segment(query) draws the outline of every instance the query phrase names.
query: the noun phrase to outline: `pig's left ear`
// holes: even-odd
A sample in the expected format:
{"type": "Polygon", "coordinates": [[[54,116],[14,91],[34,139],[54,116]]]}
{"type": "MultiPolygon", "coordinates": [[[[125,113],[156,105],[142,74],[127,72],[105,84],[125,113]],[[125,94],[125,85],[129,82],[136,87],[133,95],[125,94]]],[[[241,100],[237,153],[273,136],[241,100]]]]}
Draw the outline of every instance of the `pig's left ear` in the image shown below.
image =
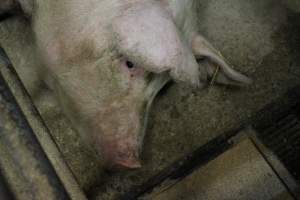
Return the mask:
{"type": "Polygon", "coordinates": [[[202,62],[206,62],[205,64],[208,75],[212,78],[213,77],[215,82],[223,84],[237,85],[241,85],[248,84],[252,83],[252,80],[244,75],[236,71],[229,66],[225,61],[225,60],[221,54],[205,39],[201,36],[197,35],[193,38],[192,43],[192,47],[194,54],[197,59],[199,59],[199,65],[201,61],[202,62]]]}
{"type": "Polygon", "coordinates": [[[19,0],[0,0],[0,22],[6,19],[16,15],[24,14],[30,16],[33,8],[33,4],[32,0],[30,0],[26,1],[26,3],[23,1],[19,2],[19,0]]]}

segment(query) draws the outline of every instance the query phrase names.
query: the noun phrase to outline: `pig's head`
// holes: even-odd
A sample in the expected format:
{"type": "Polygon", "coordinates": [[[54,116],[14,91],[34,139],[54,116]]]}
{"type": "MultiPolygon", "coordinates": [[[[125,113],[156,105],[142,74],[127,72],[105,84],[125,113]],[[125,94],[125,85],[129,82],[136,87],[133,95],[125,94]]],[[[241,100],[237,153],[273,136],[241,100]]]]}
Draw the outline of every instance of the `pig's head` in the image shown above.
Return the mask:
{"type": "Polygon", "coordinates": [[[76,0],[68,0],[54,1],[46,0],[35,2],[30,15],[33,30],[36,40],[37,50],[46,66],[45,73],[48,85],[55,91],[65,113],[73,125],[94,148],[110,167],[135,168],[140,167],[139,156],[147,122],[147,117],[152,101],[160,89],[172,78],[176,81],[188,82],[197,87],[203,83],[211,70],[200,67],[196,61],[196,57],[207,57],[210,62],[221,65],[223,79],[235,82],[248,82],[247,78],[229,68],[218,53],[200,37],[186,39],[176,26],[172,15],[160,1],[142,0],[105,0],[101,1],[93,0],[82,1],[76,0]]]}

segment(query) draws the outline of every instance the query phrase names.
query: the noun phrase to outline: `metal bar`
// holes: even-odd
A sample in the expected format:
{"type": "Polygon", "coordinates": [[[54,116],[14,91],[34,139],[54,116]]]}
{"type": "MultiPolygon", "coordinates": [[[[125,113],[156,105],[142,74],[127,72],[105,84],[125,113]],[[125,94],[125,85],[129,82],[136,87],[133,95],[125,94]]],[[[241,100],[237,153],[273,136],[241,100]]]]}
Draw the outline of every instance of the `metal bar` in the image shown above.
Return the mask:
{"type": "Polygon", "coordinates": [[[0,76],[2,88],[1,94],[6,96],[6,101],[1,103],[5,105],[0,112],[0,116],[5,116],[7,124],[15,128],[11,129],[0,129],[2,137],[0,137],[0,164],[10,164],[12,168],[6,166],[4,173],[8,178],[10,185],[14,186],[13,193],[17,192],[20,196],[25,195],[23,199],[52,199],[66,199],[87,200],[70,170],[64,160],[55,143],[49,133],[49,131],[35,107],[34,107],[31,99],[16,73],[14,69],[11,65],[4,51],[0,47],[0,76]],[[34,187],[34,192],[38,194],[33,198],[25,198],[33,189],[27,185],[34,187]],[[15,100],[13,96],[18,97],[15,100]]]}
{"type": "Polygon", "coordinates": [[[285,167],[271,151],[257,138],[257,133],[253,129],[250,137],[249,137],[256,148],[260,153],[266,162],[273,171],[282,184],[290,194],[295,200],[299,200],[299,187],[295,180],[293,178],[290,173],[285,167]]]}
{"type": "Polygon", "coordinates": [[[169,166],[164,169],[141,185],[135,186],[125,193],[120,195],[119,199],[124,200],[134,200],[154,190],[159,188],[161,189],[170,187],[190,174],[195,170],[204,165],[229,149],[235,144],[230,140],[243,128],[239,126],[239,128],[225,134],[217,137],[197,149],[189,154],[186,155],[173,163],[169,166]]]}
{"type": "Polygon", "coordinates": [[[4,176],[7,177],[8,182],[17,199],[42,199],[46,197],[50,200],[62,199],[69,199],[69,198],[65,190],[38,142],[32,130],[3,79],[2,75],[0,75],[0,147],[1,153],[0,160],[0,167],[4,172],[4,176]]]}

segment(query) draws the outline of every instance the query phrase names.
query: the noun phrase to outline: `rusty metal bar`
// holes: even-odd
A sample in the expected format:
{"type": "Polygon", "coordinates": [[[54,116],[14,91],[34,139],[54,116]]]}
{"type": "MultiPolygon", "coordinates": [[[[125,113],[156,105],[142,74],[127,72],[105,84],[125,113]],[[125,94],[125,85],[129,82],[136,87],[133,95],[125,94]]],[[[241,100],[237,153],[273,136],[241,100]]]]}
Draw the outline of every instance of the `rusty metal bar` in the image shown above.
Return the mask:
{"type": "Polygon", "coordinates": [[[64,160],[55,143],[51,137],[48,130],[38,112],[34,106],[28,94],[9,61],[4,51],[0,47],[0,167],[14,195],[19,199],[71,199],[86,200],[86,198],[64,160]]]}

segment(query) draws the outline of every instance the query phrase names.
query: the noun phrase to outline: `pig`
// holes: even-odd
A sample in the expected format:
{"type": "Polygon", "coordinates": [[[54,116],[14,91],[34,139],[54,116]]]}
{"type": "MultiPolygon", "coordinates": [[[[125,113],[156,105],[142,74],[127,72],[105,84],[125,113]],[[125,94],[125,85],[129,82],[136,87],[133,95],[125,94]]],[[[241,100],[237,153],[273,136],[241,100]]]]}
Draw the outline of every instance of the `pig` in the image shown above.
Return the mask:
{"type": "Polygon", "coordinates": [[[74,128],[95,150],[108,168],[113,169],[133,169],[141,167],[139,156],[142,150],[142,145],[146,130],[148,114],[155,96],[170,80],[180,83],[187,83],[194,87],[203,88],[213,75],[216,83],[239,85],[252,83],[250,79],[229,66],[223,57],[197,30],[196,8],[200,2],[196,0],[87,0],[83,1],[75,0],[1,0],[0,9],[0,16],[5,16],[9,13],[13,13],[19,17],[26,18],[34,36],[33,44],[43,64],[43,76],[46,84],[55,94],[64,113],[74,128]]]}

